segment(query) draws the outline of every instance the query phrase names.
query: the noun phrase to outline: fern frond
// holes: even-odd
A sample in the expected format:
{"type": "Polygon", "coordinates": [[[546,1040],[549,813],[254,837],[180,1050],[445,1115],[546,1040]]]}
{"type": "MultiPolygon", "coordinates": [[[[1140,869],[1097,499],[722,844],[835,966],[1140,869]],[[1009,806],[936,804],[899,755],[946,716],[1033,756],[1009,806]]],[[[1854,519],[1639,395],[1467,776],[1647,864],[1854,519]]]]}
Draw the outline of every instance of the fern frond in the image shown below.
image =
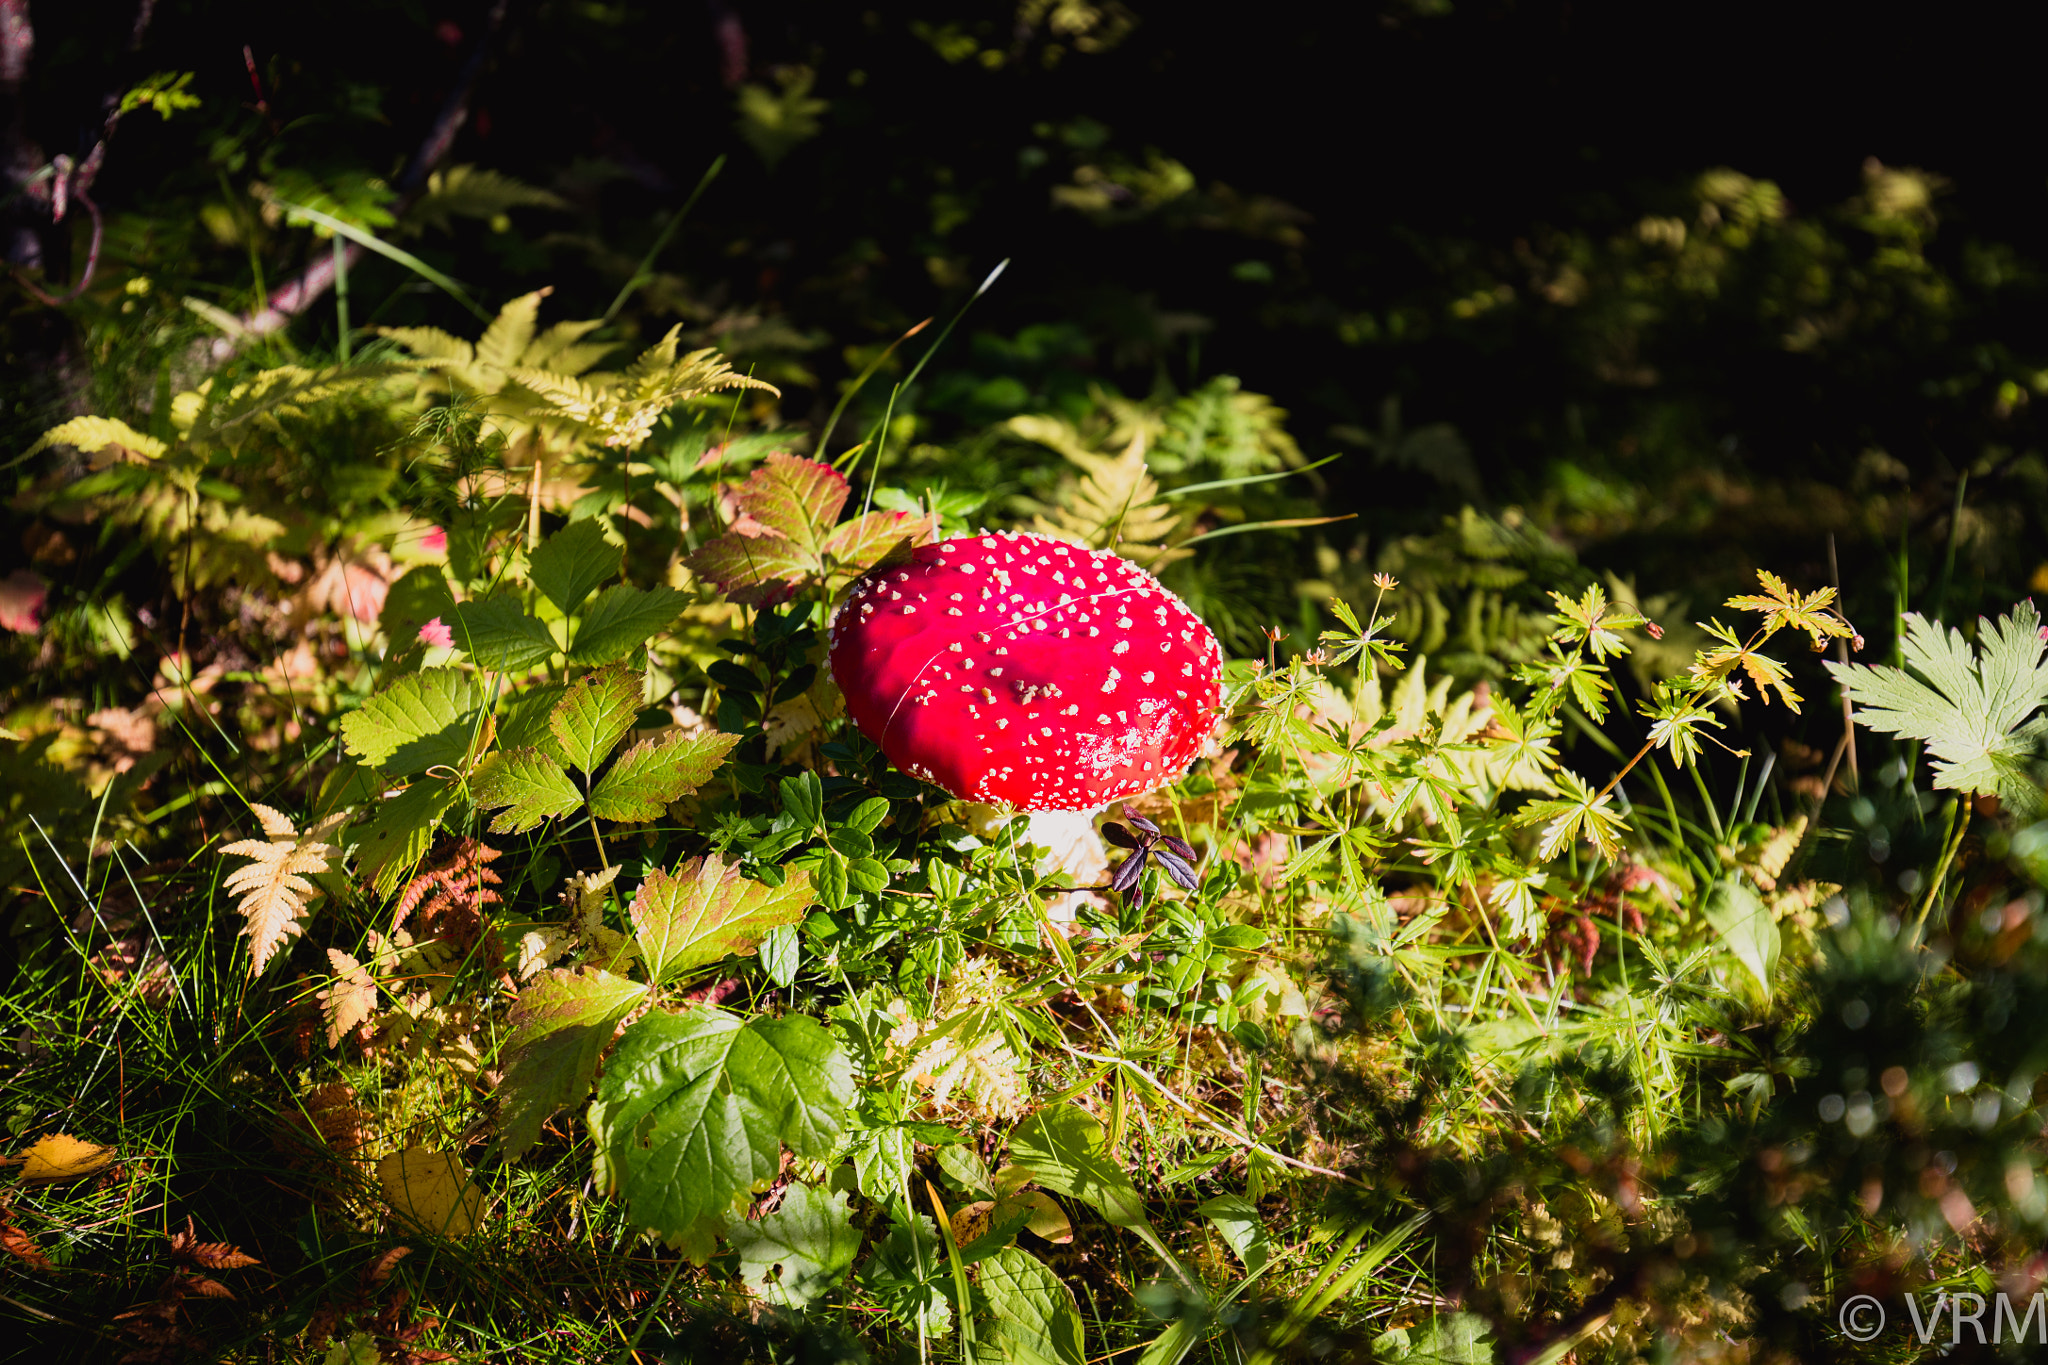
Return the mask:
{"type": "Polygon", "coordinates": [[[612,343],[591,343],[579,345],[583,337],[603,325],[600,319],[559,322],[536,336],[520,356],[520,367],[549,370],[561,374],[578,375],[587,370],[606,354],[616,348],[612,343]]]}
{"type": "Polygon", "coordinates": [[[326,1028],[328,1046],[333,1047],[374,1013],[377,1001],[377,986],[365,967],[350,954],[330,948],[327,953],[334,973],[334,981],[319,993],[317,999],[326,1028]]]}
{"type": "Polygon", "coordinates": [[[288,817],[270,807],[253,803],[251,807],[270,840],[242,840],[224,847],[223,854],[252,860],[231,873],[225,881],[226,889],[240,897],[236,910],[246,919],[242,932],[250,941],[251,976],[260,975],[285,939],[302,931],[308,903],[319,891],[306,877],[326,871],[339,850],[319,838],[339,821],[333,818],[300,834],[288,817]]]}
{"type": "Polygon", "coordinates": [[[1146,442],[1142,432],[1133,436],[1120,455],[1110,456],[1086,450],[1073,426],[1053,417],[1021,416],[1010,421],[1011,430],[1056,450],[1083,472],[1080,481],[1063,489],[1059,504],[1033,520],[1036,531],[1098,549],[1110,549],[1155,572],[1191,553],[1161,543],[1178,525],[1179,513],[1159,501],[1160,487],[1145,465],[1146,442]]]}
{"type": "Polygon", "coordinates": [[[560,196],[496,171],[463,163],[435,173],[429,178],[426,194],[408,211],[407,224],[448,230],[456,216],[490,220],[517,207],[535,207],[561,210],[570,207],[560,196]]]}
{"type": "Polygon", "coordinates": [[[500,372],[508,372],[521,364],[522,357],[533,341],[540,302],[552,289],[543,288],[518,297],[507,303],[489,325],[475,347],[476,365],[500,372]]]}
{"type": "Polygon", "coordinates": [[[24,458],[54,445],[69,445],[88,455],[99,455],[109,451],[114,452],[104,460],[94,460],[95,468],[117,459],[152,460],[164,455],[169,447],[162,441],[135,431],[117,419],[87,416],[71,419],[45,432],[24,454],[24,458]]]}
{"type": "Polygon", "coordinates": [[[510,378],[539,396],[555,416],[580,424],[590,436],[611,448],[637,449],[663,414],[678,403],[713,392],[747,387],[780,394],[774,386],[738,373],[711,347],[675,358],[680,330],[677,326],[618,375],[588,374],[580,378],[564,373],[521,366],[510,370],[510,378]]]}
{"type": "Polygon", "coordinates": [[[251,379],[233,386],[225,394],[203,385],[193,414],[189,434],[193,440],[219,439],[232,448],[243,429],[259,420],[302,415],[305,406],[412,371],[408,365],[382,363],[310,369],[290,365],[262,371],[251,379]]]}
{"type": "Polygon", "coordinates": [[[432,327],[381,327],[377,329],[379,335],[398,342],[416,359],[428,365],[467,368],[474,362],[475,351],[470,343],[441,329],[432,327]]]}

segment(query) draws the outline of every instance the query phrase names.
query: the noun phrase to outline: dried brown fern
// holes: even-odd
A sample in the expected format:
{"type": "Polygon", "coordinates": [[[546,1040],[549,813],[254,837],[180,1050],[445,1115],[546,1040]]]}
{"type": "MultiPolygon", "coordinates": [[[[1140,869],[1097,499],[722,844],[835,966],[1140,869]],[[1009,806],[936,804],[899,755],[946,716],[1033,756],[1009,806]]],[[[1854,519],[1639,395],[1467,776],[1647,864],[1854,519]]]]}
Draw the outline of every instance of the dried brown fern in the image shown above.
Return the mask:
{"type": "Polygon", "coordinates": [[[335,816],[300,834],[290,819],[269,806],[251,803],[252,808],[269,840],[242,840],[226,846],[221,852],[253,860],[228,875],[225,888],[241,897],[236,907],[245,920],[242,933],[250,940],[251,976],[260,975],[285,939],[302,931],[308,903],[319,891],[306,877],[327,871],[339,850],[321,838],[341,822],[335,816]]]}
{"type": "Polygon", "coordinates": [[[404,890],[395,909],[392,927],[394,934],[411,917],[417,919],[416,928],[432,933],[462,955],[483,939],[485,960],[499,970],[508,986],[514,983],[501,966],[508,953],[485,919],[486,908],[503,900],[496,888],[502,880],[490,866],[503,851],[470,837],[445,842],[439,860],[412,880],[404,890]]]}
{"type": "Polygon", "coordinates": [[[371,1017],[377,1004],[377,984],[363,965],[348,953],[329,948],[328,955],[334,974],[333,982],[319,992],[318,1001],[329,1047],[333,1047],[371,1017]]]}

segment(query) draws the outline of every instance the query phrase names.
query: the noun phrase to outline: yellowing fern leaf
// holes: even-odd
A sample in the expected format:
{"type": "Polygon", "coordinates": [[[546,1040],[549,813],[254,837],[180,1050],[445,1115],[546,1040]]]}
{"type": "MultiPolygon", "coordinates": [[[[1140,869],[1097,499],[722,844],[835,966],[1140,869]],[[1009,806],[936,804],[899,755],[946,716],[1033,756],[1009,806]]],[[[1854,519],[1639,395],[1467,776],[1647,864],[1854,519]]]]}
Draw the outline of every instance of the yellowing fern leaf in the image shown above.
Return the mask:
{"type": "Polygon", "coordinates": [[[1034,528],[1045,534],[1097,549],[1110,549],[1155,572],[1192,553],[1159,543],[1178,525],[1179,513],[1159,501],[1160,487],[1145,465],[1146,437],[1143,428],[1134,431],[1121,454],[1113,456],[1087,450],[1074,426],[1061,419],[1035,415],[1013,417],[1008,425],[1015,433],[1054,449],[1082,471],[1082,479],[1062,490],[1060,503],[1034,519],[1034,528]]]}
{"type": "Polygon", "coordinates": [[[301,834],[288,817],[268,806],[252,803],[252,808],[269,840],[242,840],[226,846],[222,853],[252,860],[229,875],[225,888],[240,897],[237,908],[246,920],[242,932],[250,941],[252,977],[261,973],[285,938],[300,933],[309,900],[319,892],[306,876],[326,871],[339,850],[319,838],[340,822],[335,817],[301,834]]]}
{"type": "Polygon", "coordinates": [[[330,948],[327,953],[334,973],[334,981],[319,993],[318,1001],[326,1028],[328,1046],[333,1047],[374,1013],[377,1001],[377,986],[365,967],[350,954],[330,948]]]}
{"type": "Polygon", "coordinates": [[[677,403],[713,392],[745,387],[780,394],[773,385],[738,373],[711,347],[676,358],[681,325],[676,326],[621,374],[575,377],[553,369],[512,368],[510,377],[535,393],[557,414],[583,426],[606,447],[635,449],[645,440],[662,414],[677,403]]]}
{"type": "Polygon", "coordinates": [[[455,216],[492,220],[519,206],[564,209],[569,205],[559,196],[496,171],[461,163],[430,175],[426,193],[406,215],[408,226],[449,229],[455,216]]]}
{"type": "Polygon", "coordinates": [[[122,458],[139,461],[155,459],[165,454],[168,448],[163,441],[135,431],[117,419],[88,416],[71,419],[45,432],[23,456],[32,455],[53,445],[69,445],[88,455],[101,457],[92,462],[97,469],[122,458]]]}

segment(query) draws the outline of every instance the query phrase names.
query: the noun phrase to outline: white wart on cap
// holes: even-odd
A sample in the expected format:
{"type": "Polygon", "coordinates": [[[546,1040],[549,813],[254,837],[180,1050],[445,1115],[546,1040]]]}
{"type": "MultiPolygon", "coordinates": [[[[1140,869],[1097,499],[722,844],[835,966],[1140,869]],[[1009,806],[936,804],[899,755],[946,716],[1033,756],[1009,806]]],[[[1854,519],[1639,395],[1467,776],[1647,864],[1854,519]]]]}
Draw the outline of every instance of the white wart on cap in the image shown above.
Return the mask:
{"type": "Polygon", "coordinates": [[[910,563],[877,571],[859,581],[833,620],[830,663],[855,723],[901,768],[960,797],[1028,810],[1084,810],[1154,789],[1181,776],[1197,754],[1219,715],[1222,651],[1211,630],[1153,576],[1118,556],[1027,533],[1001,533],[959,538],[915,549],[910,563]]]}

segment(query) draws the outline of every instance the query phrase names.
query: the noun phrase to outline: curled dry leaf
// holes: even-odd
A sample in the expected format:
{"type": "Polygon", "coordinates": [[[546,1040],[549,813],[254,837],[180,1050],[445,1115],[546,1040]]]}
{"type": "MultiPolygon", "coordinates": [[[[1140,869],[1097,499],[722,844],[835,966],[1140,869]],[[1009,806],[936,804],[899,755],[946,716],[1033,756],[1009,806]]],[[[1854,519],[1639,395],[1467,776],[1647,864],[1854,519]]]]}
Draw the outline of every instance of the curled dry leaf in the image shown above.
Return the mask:
{"type": "Polygon", "coordinates": [[[66,1134],[53,1134],[37,1141],[23,1154],[20,1179],[26,1183],[37,1183],[67,1181],[95,1174],[111,1164],[115,1156],[115,1149],[91,1143],[66,1134]]]}
{"type": "Polygon", "coordinates": [[[0,1248],[24,1263],[33,1269],[46,1271],[54,1269],[52,1264],[36,1245],[31,1237],[14,1222],[12,1207],[5,1201],[0,1199],[0,1248]]]}

